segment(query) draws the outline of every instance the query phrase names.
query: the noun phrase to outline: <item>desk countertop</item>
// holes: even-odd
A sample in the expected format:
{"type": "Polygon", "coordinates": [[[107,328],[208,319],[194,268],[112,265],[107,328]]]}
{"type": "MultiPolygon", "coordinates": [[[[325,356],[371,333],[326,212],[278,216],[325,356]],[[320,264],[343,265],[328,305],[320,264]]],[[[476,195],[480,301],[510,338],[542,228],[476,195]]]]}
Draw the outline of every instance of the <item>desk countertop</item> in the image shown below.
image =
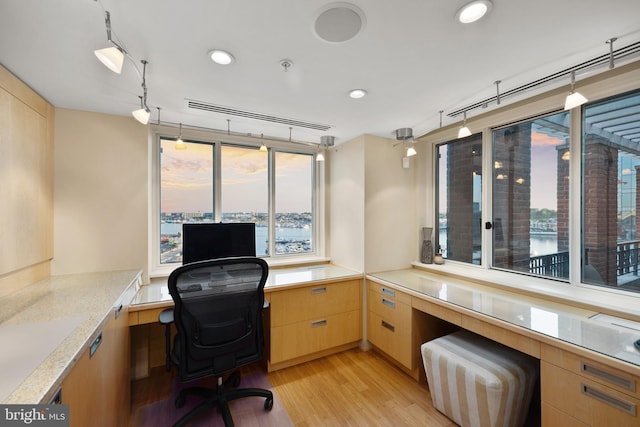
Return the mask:
{"type": "MultiPolygon", "coordinates": [[[[350,269],[330,264],[322,264],[316,265],[299,267],[279,268],[271,268],[265,286],[265,294],[283,289],[287,289],[298,286],[303,286],[312,283],[320,283],[326,281],[346,280],[353,279],[363,279],[363,273],[350,269]]],[[[137,311],[153,308],[171,306],[173,303],[168,290],[166,278],[153,280],[152,283],[142,286],[133,301],[130,311],[137,311]]]]}
{"type": "Polygon", "coordinates": [[[466,310],[500,320],[540,335],[563,341],[640,367],[640,351],[634,347],[634,341],[640,338],[640,323],[599,315],[597,312],[543,299],[469,282],[459,279],[427,272],[415,268],[369,274],[367,278],[380,282],[398,286],[412,295],[438,303],[452,304],[462,310],[466,310]]]}
{"type": "Polygon", "coordinates": [[[0,339],[2,350],[0,365],[2,372],[0,379],[0,402],[7,404],[22,404],[45,403],[49,400],[75,362],[83,353],[113,309],[118,306],[126,299],[131,299],[139,284],[141,271],[130,271],[106,272],[54,276],[35,283],[0,299],[0,339]]]}

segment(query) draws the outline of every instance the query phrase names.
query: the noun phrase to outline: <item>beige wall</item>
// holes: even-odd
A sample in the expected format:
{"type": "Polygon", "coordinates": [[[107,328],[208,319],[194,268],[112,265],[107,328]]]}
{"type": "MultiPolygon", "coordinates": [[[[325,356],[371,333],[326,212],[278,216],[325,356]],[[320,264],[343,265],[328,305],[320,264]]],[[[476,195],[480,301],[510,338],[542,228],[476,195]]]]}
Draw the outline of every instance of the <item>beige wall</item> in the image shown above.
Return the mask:
{"type": "Polygon", "coordinates": [[[409,158],[410,166],[407,170],[401,166],[406,148],[395,140],[365,135],[365,154],[364,158],[366,182],[365,189],[365,272],[380,271],[410,267],[410,262],[418,260],[418,240],[420,228],[417,224],[416,183],[417,157],[409,158]]]}
{"type": "Polygon", "coordinates": [[[334,263],[361,271],[364,271],[365,262],[364,257],[364,173],[364,136],[343,143],[328,153],[327,157],[329,165],[328,190],[329,239],[328,255],[334,263]]]}
{"type": "Polygon", "coordinates": [[[54,257],[52,264],[52,275],[95,271],[145,268],[145,276],[143,280],[147,283],[147,240],[148,176],[148,138],[147,127],[140,124],[132,118],[57,108],[55,124],[54,257]]]}
{"type": "Polygon", "coordinates": [[[418,259],[418,245],[419,227],[417,223],[416,185],[417,167],[413,158],[409,169],[402,168],[403,146],[394,140],[368,135],[363,135],[350,141],[341,144],[330,153],[329,183],[330,255],[332,262],[367,272],[409,267],[411,262],[418,259]]]}

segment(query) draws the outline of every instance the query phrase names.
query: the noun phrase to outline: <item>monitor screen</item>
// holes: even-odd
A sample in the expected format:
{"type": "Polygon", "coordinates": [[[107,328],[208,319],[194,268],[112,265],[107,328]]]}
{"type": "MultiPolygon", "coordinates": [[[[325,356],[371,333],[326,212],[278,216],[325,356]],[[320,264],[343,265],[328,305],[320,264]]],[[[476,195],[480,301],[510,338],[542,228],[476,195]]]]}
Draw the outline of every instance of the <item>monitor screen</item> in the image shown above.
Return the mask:
{"type": "Polygon", "coordinates": [[[184,223],[183,227],[182,240],[183,264],[211,259],[227,257],[248,256],[256,256],[255,231],[255,223],[184,223]]]}

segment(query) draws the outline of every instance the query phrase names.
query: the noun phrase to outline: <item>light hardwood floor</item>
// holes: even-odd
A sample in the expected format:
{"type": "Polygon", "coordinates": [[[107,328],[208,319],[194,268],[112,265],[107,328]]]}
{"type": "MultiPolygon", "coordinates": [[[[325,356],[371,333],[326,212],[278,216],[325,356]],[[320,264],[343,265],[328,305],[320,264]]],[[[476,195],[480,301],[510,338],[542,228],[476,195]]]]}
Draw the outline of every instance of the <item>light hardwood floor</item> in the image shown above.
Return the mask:
{"type": "Polygon", "coordinates": [[[271,373],[267,376],[281,400],[294,424],[301,427],[322,426],[426,426],[432,427],[456,426],[449,419],[433,408],[429,391],[426,385],[420,384],[394,366],[374,351],[363,351],[355,349],[271,373]]]}
{"type": "MultiPolygon", "coordinates": [[[[295,426],[303,427],[360,426],[382,426],[403,427],[407,426],[452,427],[456,425],[432,406],[430,393],[426,384],[418,383],[395,366],[374,350],[368,351],[355,349],[266,374],[268,379],[295,426]]],[[[132,415],[144,405],[166,399],[171,393],[171,384],[176,375],[176,368],[169,372],[161,367],[152,369],[150,377],[132,382],[132,415]]],[[[525,427],[540,427],[539,391],[538,389],[525,427]]],[[[241,368],[241,375],[246,376],[258,370],[266,372],[261,363],[241,368]]]]}
{"type": "MultiPolygon", "coordinates": [[[[292,367],[269,373],[268,378],[294,425],[302,427],[331,426],[410,426],[451,427],[456,425],[433,408],[427,385],[420,384],[394,366],[374,351],[363,351],[355,349],[292,367]]],[[[164,399],[170,395],[170,386],[176,370],[167,373],[163,368],[154,368],[149,377],[132,383],[132,415],[143,405],[164,399]]],[[[242,369],[243,375],[263,367],[253,365],[242,369]]]]}

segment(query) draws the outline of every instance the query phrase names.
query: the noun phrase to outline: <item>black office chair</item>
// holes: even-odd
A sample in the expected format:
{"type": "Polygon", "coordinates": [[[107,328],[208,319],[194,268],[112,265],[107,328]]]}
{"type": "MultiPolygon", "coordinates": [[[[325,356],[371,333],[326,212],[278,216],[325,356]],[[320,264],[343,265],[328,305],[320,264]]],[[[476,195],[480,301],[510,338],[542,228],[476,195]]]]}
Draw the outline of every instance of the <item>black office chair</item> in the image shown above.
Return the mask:
{"type": "Polygon", "coordinates": [[[176,400],[176,407],[183,407],[187,395],[196,394],[206,399],[183,417],[173,426],[183,426],[209,408],[217,407],[222,416],[226,426],[233,426],[233,420],[227,402],[240,398],[253,396],[265,398],[264,407],[266,411],[273,408],[273,395],[271,391],[257,388],[235,389],[225,389],[224,384],[230,382],[237,386],[239,382],[239,375],[236,371],[224,382],[222,375],[235,370],[239,367],[262,359],[263,343],[262,312],[264,299],[263,290],[268,272],[268,265],[263,259],[250,257],[216,259],[183,265],[172,272],[168,280],[169,291],[174,301],[174,319],[177,331],[170,359],[178,368],[180,380],[184,382],[207,376],[216,376],[218,380],[217,388],[192,387],[182,390],[176,400]]]}

